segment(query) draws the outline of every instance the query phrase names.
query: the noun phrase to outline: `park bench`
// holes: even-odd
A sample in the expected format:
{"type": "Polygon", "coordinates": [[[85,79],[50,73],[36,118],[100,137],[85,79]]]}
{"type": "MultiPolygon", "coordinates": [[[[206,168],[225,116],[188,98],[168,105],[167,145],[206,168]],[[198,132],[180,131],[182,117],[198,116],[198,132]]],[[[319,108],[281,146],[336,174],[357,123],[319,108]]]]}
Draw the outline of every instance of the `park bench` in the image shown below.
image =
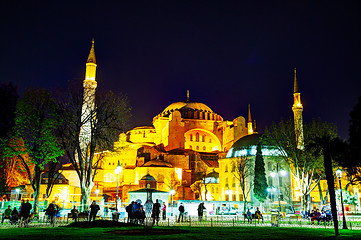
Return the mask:
{"type": "MultiPolygon", "coordinates": [[[[252,214],[252,222],[254,220],[258,220],[258,219],[255,214],[252,214]]],[[[247,215],[248,214],[243,214],[244,218],[244,224],[247,219],[248,221],[247,215]]],[[[262,219],[262,224],[264,219],[265,218],[263,218],[262,214],[260,219],[262,219]]]]}
{"type": "MultiPolygon", "coordinates": [[[[80,212],[81,213],[78,213],[77,218],[78,222],[80,219],[87,220],[88,220],[88,213],[86,212],[80,212]]],[[[72,213],[68,213],[67,216],[67,223],[69,219],[69,218],[73,218],[72,215],[72,213]]]]}

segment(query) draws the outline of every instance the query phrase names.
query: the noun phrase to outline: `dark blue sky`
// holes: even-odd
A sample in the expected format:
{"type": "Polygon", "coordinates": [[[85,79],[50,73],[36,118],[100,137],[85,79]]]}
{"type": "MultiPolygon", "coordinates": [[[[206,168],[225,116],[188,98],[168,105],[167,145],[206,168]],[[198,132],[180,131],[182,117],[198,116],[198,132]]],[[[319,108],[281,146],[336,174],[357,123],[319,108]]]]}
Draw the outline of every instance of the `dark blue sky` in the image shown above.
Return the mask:
{"type": "Polygon", "coordinates": [[[247,105],[251,104],[253,118],[257,120],[257,125],[260,130],[274,121],[292,116],[293,90],[293,67],[297,68],[305,121],[319,117],[323,120],[337,123],[340,136],[348,139],[349,114],[361,93],[361,1],[166,1],[149,1],[119,1],[115,3],[100,1],[73,2],[59,1],[42,4],[31,1],[1,1],[0,73],[2,82],[13,82],[22,93],[27,86],[53,88],[65,86],[68,82],[84,78],[85,64],[91,44],[91,38],[95,37],[95,47],[98,67],[97,78],[99,87],[127,94],[133,109],[133,126],[151,124],[152,118],[173,102],[186,99],[186,90],[190,90],[192,100],[202,102],[229,121],[240,115],[247,116],[247,105]]]}

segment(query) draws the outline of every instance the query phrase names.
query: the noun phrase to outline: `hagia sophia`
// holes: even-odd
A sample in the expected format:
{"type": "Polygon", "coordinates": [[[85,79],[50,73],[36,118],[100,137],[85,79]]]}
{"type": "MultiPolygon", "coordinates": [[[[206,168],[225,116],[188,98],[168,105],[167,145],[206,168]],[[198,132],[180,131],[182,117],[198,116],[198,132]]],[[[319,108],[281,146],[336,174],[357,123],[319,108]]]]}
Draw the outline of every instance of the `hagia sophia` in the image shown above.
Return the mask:
{"type": "MultiPolygon", "coordinates": [[[[119,135],[119,139],[114,144],[114,150],[106,153],[94,179],[94,186],[91,192],[91,200],[104,198],[106,202],[115,202],[118,184],[118,196],[125,205],[136,199],[131,199],[132,193],[140,189],[142,184],[142,179],[154,179],[157,191],[167,193],[168,202],[180,200],[233,201],[254,200],[251,193],[244,197],[239,182],[233,173],[236,166],[231,159],[241,155],[240,151],[247,150],[250,157],[254,157],[256,152],[255,148],[261,135],[257,131],[255,121],[252,120],[250,104],[248,107],[247,117],[240,116],[232,120],[224,120],[220,114],[213,111],[210,107],[203,103],[194,101],[190,91],[186,91],[184,99],[166,106],[163,111],[154,117],[150,126],[140,126],[119,135]],[[119,164],[122,168],[119,175],[114,172],[119,164]],[[170,190],[174,190],[174,194],[169,194],[170,190]]],[[[80,201],[81,194],[78,176],[69,162],[63,165],[62,176],[55,185],[49,200],[68,203],[80,201]]],[[[94,91],[97,85],[96,78],[96,63],[94,41],[86,64],[86,71],[84,85],[92,86],[94,91]]],[[[293,190],[289,193],[282,192],[282,201],[299,201],[299,191],[295,187],[292,177],[287,172],[284,176],[280,177],[279,184],[293,190]]],[[[302,125],[302,106],[296,76],[295,74],[294,85],[294,101],[293,110],[296,122],[302,125]]],[[[268,156],[277,154],[264,148],[263,153],[267,178],[269,186],[274,186],[271,174],[274,167],[268,156]]],[[[310,193],[314,202],[320,201],[318,190],[310,193]]],[[[30,197],[31,187],[26,184],[23,197],[30,197]]],[[[45,192],[47,178],[43,178],[41,193],[45,192]]],[[[327,184],[321,183],[323,194],[327,192],[327,184]]],[[[85,90],[85,94],[90,92],[85,90]]]]}

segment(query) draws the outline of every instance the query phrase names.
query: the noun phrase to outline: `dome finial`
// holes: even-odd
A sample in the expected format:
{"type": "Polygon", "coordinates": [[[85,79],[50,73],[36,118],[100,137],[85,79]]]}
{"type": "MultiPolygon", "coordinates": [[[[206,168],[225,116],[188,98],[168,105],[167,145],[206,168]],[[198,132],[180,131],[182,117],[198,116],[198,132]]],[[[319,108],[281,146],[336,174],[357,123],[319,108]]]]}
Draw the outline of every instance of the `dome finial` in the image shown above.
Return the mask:
{"type": "Polygon", "coordinates": [[[187,90],[187,102],[189,102],[189,90],[187,90]]]}

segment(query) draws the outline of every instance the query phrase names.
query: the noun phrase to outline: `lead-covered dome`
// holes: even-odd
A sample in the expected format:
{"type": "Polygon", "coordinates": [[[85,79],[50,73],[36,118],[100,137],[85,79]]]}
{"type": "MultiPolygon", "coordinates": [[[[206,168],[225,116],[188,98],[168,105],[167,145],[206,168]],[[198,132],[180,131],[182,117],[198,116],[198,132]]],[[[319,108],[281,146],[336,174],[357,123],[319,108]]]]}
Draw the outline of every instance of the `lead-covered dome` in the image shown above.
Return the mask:
{"type": "Polygon", "coordinates": [[[180,112],[182,118],[185,119],[195,119],[208,120],[223,121],[223,118],[214,112],[211,108],[204,104],[200,102],[188,101],[184,101],[180,102],[176,102],[171,104],[167,107],[157,116],[154,118],[163,117],[169,117],[172,113],[176,111],[180,112]]]}
{"type": "Polygon", "coordinates": [[[162,113],[173,112],[171,111],[187,109],[188,110],[195,110],[207,112],[212,113],[214,112],[208,106],[204,104],[199,102],[194,102],[189,101],[185,102],[179,102],[173,103],[166,108],[164,110],[162,113]]]}

